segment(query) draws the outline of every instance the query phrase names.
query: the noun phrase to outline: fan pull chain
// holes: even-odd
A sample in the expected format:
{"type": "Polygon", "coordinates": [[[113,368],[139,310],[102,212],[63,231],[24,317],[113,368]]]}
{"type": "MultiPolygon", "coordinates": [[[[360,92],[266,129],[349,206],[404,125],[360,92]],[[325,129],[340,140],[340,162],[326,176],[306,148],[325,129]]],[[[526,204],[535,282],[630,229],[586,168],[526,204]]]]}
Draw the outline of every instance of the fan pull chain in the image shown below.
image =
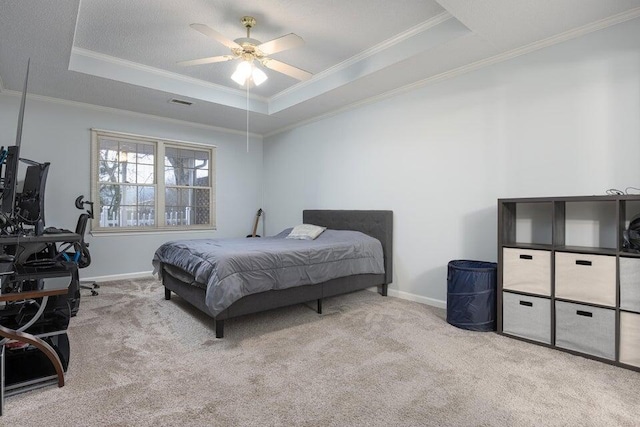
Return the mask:
{"type": "Polygon", "coordinates": [[[248,154],[249,152],[249,80],[245,81],[247,88],[246,93],[247,97],[246,102],[246,127],[247,131],[246,142],[246,150],[248,154]]]}

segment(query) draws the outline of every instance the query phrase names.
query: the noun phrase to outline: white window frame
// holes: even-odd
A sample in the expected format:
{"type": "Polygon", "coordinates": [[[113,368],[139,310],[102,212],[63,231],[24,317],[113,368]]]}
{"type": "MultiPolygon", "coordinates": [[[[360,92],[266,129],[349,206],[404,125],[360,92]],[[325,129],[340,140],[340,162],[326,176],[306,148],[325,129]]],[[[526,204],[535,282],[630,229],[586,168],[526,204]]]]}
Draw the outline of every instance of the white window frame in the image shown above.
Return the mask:
{"type": "Polygon", "coordinates": [[[215,177],[216,173],[216,146],[176,140],[165,139],[107,130],[91,129],[91,198],[94,202],[95,210],[92,222],[92,234],[141,233],[164,231],[211,230],[216,230],[216,182],[215,177]],[[154,145],[155,152],[154,163],[154,184],[144,184],[155,188],[154,226],[136,227],[131,226],[123,227],[100,227],[101,207],[99,189],[100,184],[99,177],[99,140],[104,137],[154,145]],[[175,225],[167,225],[165,214],[165,150],[167,146],[174,148],[204,151],[209,154],[209,187],[180,187],[184,188],[199,188],[208,189],[210,197],[209,204],[209,224],[175,225]]]}

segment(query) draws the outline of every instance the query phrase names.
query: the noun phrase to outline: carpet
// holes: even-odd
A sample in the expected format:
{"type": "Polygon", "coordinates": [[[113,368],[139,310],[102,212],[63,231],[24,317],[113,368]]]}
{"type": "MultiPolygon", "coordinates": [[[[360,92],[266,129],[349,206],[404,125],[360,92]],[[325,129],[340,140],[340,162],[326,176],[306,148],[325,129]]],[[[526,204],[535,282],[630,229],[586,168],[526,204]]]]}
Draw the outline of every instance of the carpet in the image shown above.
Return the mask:
{"type": "Polygon", "coordinates": [[[322,315],[315,314],[313,302],[225,321],[225,339],[216,339],[212,320],[176,296],[165,302],[163,288],[152,278],[103,283],[98,297],[83,296],[78,315],[72,319],[69,331],[71,358],[64,388],[49,387],[7,398],[0,425],[13,426],[318,426],[578,426],[637,426],[640,422],[640,373],[489,333],[469,332],[446,324],[444,310],[364,291],[324,300],[322,315]]]}

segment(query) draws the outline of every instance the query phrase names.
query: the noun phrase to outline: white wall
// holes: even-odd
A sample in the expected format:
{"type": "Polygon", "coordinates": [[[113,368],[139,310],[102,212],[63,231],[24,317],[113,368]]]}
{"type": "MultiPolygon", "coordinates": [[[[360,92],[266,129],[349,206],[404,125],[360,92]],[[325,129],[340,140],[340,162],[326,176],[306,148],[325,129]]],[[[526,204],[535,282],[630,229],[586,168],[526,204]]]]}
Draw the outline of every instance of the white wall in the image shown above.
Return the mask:
{"type": "Polygon", "coordinates": [[[496,260],[496,199],[503,197],[551,196],[603,194],[609,188],[640,187],[640,20],[634,20],[555,46],[322,120],[265,139],[264,150],[266,234],[273,234],[300,221],[302,209],[390,209],[394,211],[394,282],[391,288],[403,296],[438,305],[446,299],[446,264],[453,259],[496,260]]]}
{"type": "MultiPolygon", "coordinates": [[[[246,151],[246,135],[219,131],[214,129],[118,111],[44,100],[27,97],[21,152],[21,157],[51,163],[47,184],[45,208],[47,226],[74,229],[80,211],[74,207],[74,200],[80,193],[90,198],[90,129],[94,128],[216,145],[217,168],[216,177],[217,230],[208,232],[169,232],[158,234],[139,234],[132,236],[87,236],[92,256],[92,265],[82,271],[82,277],[95,277],[152,271],[151,260],[156,248],[165,241],[184,238],[244,236],[250,232],[256,212],[262,202],[262,138],[251,138],[249,154],[246,151]]],[[[0,145],[14,145],[20,97],[0,93],[0,145]]],[[[31,69],[30,80],[38,78],[37,69],[31,69]]]]}

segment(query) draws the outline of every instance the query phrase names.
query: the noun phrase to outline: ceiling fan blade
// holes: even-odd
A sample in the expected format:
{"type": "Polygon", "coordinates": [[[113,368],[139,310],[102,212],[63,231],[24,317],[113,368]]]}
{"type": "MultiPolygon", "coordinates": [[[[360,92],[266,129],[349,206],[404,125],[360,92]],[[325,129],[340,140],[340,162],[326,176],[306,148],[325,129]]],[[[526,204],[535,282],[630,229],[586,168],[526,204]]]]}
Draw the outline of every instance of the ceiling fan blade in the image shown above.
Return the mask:
{"type": "Polygon", "coordinates": [[[221,43],[230,49],[234,49],[241,48],[241,46],[229,39],[224,36],[220,33],[214,30],[207,25],[194,23],[190,25],[190,27],[203,34],[221,43]]]}
{"type": "Polygon", "coordinates": [[[210,57],[192,60],[183,61],[177,62],[177,65],[184,66],[190,66],[197,65],[228,61],[236,58],[232,55],[226,55],[220,56],[210,57]]]}
{"type": "Polygon", "coordinates": [[[265,58],[260,62],[266,67],[302,81],[310,79],[314,75],[311,73],[296,67],[290,65],[280,61],[269,58],[265,58]]]}
{"type": "Polygon", "coordinates": [[[299,36],[293,33],[291,33],[286,35],[261,44],[256,47],[265,55],[270,55],[279,52],[297,47],[304,45],[304,40],[299,36]]]}

